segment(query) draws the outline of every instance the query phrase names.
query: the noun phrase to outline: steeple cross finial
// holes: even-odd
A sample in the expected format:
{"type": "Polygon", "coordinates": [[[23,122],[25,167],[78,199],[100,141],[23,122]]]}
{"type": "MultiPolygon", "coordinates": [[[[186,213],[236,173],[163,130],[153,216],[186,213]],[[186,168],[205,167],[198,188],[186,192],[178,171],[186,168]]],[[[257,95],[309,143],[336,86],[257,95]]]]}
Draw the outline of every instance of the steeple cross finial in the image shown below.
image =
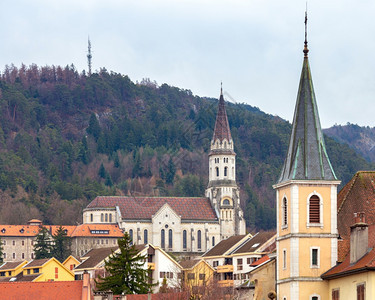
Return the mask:
{"type": "Polygon", "coordinates": [[[304,57],[308,57],[308,53],[309,51],[307,45],[308,44],[307,39],[307,20],[308,22],[307,13],[307,1],[306,4],[305,19],[304,24],[305,22],[305,36],[304,47],[303,54],[304,52],[304,57]]]}
{"type": "Polygon", "coordinates": [[[222,86],[222,80],[221,83],[221,95],[223,95],[222,86]]]}

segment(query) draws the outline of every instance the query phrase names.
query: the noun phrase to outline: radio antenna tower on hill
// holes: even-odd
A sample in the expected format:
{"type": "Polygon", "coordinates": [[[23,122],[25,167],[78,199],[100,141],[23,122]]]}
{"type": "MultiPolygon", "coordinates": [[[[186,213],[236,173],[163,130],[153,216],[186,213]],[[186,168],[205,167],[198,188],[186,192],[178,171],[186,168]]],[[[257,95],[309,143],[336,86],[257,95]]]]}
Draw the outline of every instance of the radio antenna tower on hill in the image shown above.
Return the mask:
{"type": "Polygon", "coordinates": [[[88,52],[87,56],[88,62],[88,75],[91,76],[91,61],[92,57],[91,50],[91,42],[89,37],[88,40],[88,52]]]}

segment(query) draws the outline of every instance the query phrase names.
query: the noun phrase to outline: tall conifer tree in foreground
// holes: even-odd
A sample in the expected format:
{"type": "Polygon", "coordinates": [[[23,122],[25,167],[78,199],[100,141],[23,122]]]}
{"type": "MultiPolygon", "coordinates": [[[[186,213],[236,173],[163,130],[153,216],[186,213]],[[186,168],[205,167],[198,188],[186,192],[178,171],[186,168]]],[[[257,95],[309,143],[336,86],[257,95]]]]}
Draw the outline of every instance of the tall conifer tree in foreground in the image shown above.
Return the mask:
{"type": "Polygon", "coordinates": [[[63,262],[71,253],[70,247],[71,245],[71,240],[66,231],[61,225],[53,236],[54,244],[52,253],[55,258],[61,262],[63,262]]]}
{"type": "Polygon", "coordinates": [[[99,276],[97,283],[97,289],[100,291],[112,291],[115,295],[126,294],[144,294],[148,293],[153,285],[148,282],[148,270],[143,268],[147,256],[138,255],[138,251],[132,243],[130,236],[126,232],[123,238],[118,240],[119,249],[118,253],[113,252],[109,259],[105,263],[105,269],[108,276],[104,277],[99,276]]]}
{"type": "Polygon", "coordinates": [[[33,248],[35,253],[35,259],[51,258],[52,256],[52,247],[50,237],[47,228],[43,227],[41,227],[37,236],[36,241],[36,242],[33,248]]]}

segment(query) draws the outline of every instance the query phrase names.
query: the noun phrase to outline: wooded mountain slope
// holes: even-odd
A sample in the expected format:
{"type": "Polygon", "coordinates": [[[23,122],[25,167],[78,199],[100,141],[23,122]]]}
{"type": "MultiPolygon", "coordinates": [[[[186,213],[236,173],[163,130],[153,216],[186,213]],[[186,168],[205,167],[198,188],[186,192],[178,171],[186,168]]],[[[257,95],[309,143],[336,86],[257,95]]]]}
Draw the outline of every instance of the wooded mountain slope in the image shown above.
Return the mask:
{"type": "MultiPolygon", "coordinates": [[[[32,218],[39,218],[48,224],[72,224],[81,221],[82,208],[97,195],[134,195],[202,196],[207,185],[208,167],[208,149],[213,132],[218,100],[194,96],[191,91],[165,85],[159,86],[148,79],[136,84],[126,76],[102,69],[89,77],[76,71],[73,65],[64,68],[52,66],[43,67],[22,65],[19,69],[13,66],[7,67],[1,75],[0,86],[0,223],[24,223],[32,218]]],[[[277,179],[286,154],[291,128],[289,123],[279,118],[263,113],[259,109],[243,104],[227,104],[227,112],[237,155],[237,180],[241,188],[241,201],[250,230],[275,228],[275,194],[272,188],[277,179]]],[[[326,137],[327,150],[333,166],[339,179],[346,183],[357,170],[367,170],[374,167],[347,146],[326,137]]]]}

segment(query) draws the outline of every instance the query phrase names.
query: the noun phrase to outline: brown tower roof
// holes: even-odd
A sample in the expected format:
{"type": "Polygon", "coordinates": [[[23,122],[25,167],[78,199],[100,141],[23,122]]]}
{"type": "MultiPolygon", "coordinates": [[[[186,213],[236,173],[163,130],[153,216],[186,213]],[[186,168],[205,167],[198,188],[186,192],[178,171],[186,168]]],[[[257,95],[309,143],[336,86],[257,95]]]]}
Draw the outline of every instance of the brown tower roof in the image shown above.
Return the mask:
{"type": "Polygon", "coordinates": [[[218,110],[215,125],[213,137],[213,141],[216,141],[218,138],[221,142],[222,141],[226,138],[228,142],[232,139],[230,130],[226,111],[225,106],[225,102],[223,96],[222,87],[221,89],[221,94],[220,94],[218,110]]]}

